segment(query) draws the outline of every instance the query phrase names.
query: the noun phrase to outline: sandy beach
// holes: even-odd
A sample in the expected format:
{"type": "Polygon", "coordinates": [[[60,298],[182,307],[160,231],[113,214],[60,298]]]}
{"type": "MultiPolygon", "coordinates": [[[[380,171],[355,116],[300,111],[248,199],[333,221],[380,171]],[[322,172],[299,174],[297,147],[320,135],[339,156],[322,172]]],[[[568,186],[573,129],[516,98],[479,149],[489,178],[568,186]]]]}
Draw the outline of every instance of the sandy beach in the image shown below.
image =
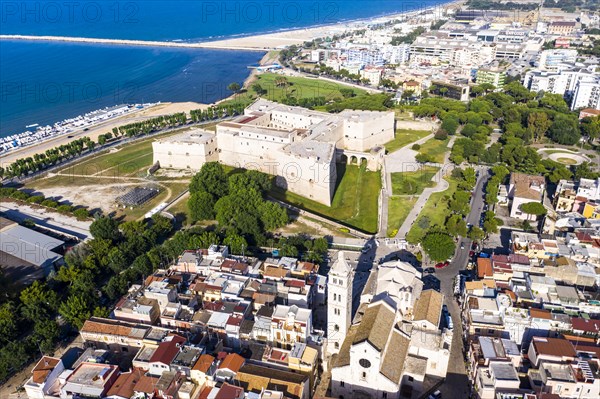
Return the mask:
{"type": "Polygon", "coordinates": [[[30,157],[37,153],[43,153],[47,150],[70,142],[77,138],[85,136],[89,137],[96,142],[99,135],[112,132],[112,128],[162,115],[172,114],[179,112],[188,112],[195,109],[205,109],[209,105],[192,102],[183,102],[181,103],[162,103],[140,111],[113,119],[89,128],[87,131],[82,130],[65,135],[60,136],[37,144],[14,150],[2,155],[1,159],[0,166],[5,167],[9,165],[18,159],[30,157]]]}

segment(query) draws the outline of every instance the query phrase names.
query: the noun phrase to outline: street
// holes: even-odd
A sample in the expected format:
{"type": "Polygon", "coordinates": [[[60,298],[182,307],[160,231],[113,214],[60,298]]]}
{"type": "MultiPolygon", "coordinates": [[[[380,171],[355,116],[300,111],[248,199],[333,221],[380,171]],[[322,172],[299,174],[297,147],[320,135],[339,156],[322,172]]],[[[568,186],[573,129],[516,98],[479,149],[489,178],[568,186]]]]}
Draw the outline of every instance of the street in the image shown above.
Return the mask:
{"type": "MultiPolygon", "coordinates": [[[[446,382],[439,388],[444,398],[464,398],[468,396],[469,383],[464,362],[462,332],[462,323],[460,309],[457,302],[454,298],[454,282],[458,273],[466,268],[469,258],[469,252],[471,248],[471,240],[463,236],[459,241],[454,258],[446,268],[437,269],[433,278],[439,282],[440,291],[444,296],[444,303],[448,308],[454,327],[452,345],[446,382]],[[464,249],[460,249],[461,244],[464,245],[464,249]]],[[[478,226],[481,213],[483,212],[485,192],[484,188],[490,176],[488,168],[482,168],[475,188],[471,204],[471,210],[467,218],[467,222],[474,226],[478,226]]]]}

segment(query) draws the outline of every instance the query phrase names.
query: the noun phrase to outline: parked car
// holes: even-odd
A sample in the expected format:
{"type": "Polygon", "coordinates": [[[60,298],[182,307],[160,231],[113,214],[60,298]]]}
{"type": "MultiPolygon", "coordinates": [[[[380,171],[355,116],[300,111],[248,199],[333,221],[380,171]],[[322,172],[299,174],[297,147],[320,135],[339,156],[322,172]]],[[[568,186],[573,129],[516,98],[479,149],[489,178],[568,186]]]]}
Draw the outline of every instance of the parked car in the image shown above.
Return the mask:
{"type": "Polygon", "coordinates": [[[435,268],[440,269],[441,269],[449,265],[449,262],[447,261],[444,262],[436,263],[435,268]]]}
{"type": "Polygon", "coordinates": [[[464,243],[461,242],[460,249],[463,250],[464,248],[464,243]]]}

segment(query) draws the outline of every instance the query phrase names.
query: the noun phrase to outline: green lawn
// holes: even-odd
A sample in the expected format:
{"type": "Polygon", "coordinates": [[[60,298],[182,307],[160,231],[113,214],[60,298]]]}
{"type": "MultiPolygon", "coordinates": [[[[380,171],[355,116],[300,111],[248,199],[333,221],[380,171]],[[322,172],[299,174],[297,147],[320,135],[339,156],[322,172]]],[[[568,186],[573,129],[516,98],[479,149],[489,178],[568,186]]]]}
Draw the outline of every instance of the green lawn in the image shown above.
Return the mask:
{"type": "Polygon", "coordinates": [[[155,136],[130,143],[118,146],[110,150],[104,151],[97,155],[78,163],[68,166],[59,172],[63,174],[84,175],[91,175],[98,174],[104,176],[113,176],[118,177],[135,175],[139,170],[149,168],[152,164],[153,159],[152,148],[152,142],[159,137],[177,134],[189,129],[190,128],[184,128],[179,130],[162,135],[155,136]]]}
{"type": "Polygon", "coordinates": [[[444,140],[440,140],[433,138],[424,143],[420,148],[419,152],[430,155],[434,160],[434,162],[439,163],[444,163],[444,154],[449,150],[448,145],[449,139],[444,140]]]}
{"type": "Polygon", "coordinates": [[[432,181],[432,179],[439,169],[438,167],[428,166],[423,166],[420,170],[413,172],[397,172],[391,174],[392,188],[393,195],[419,195],[426,188],[435,186],[436,183],[432,181]]]}
{"type": "Polygon", "coordinates": [[[344,98],[340,92],[340,88],[350,89],[357,95],[367,94],[364,90],[341,84],[322,80],[317,78],[297,77],[284,76],[288,83],[286,87],[279,86],[275,84],[276,79],[282,77],[282,75],[273,73],[262,73],[257,76],[246,92],[241,93],[237,95],[232,99],[227,101],[241,102],[244,104],[248,104],[258,97],[252,86],[257,83],[268,93],[262,95],[263,98],[274,101],[280,101],[286,97],[291,96],[300,99],[305,98],[324,97],[331,100],[344,98]]]}
{"type": "Polygon", "coordinates": [[[313,201],[294,193],[275,188],[271,193],[273,197],[291,204],[368,233],[376,233],[378,228],[378,198],[381,187],[380,172],[367,171],[365,166],[352,166],[344,164],[337,164],[338,184],[331,207],[313,201]]]}
{"type": "Polygon", "coordinates": [[[423,130],[396,129],[395,136],[393,140],[389,142],[384,145],[387,153],[392,153],[405,146],[425,137],[432,132],[423,130]]]}
{"type": "Polygon", "coordinates": [[[446,199],[452,197],[457,188],[457,181],[451,178],[446,179],[449,183],[449,188],[443,192],[433,193],[429,198],[409,232],[406,238],[410,243],[415,243],[420,242],[428,228],[435,226],[443,227],[446,219],[450,212],[449,211],[446,199]],[[428,219],[429,223],[424,223],[424,217],[428,219]]]}
{"type": "Polygon", "coordinates": [[[387,237],[393,237],[397,234],[398,230],[414,206],[418,197],[390,197],[388,205],[388,214],[387,237]]]}

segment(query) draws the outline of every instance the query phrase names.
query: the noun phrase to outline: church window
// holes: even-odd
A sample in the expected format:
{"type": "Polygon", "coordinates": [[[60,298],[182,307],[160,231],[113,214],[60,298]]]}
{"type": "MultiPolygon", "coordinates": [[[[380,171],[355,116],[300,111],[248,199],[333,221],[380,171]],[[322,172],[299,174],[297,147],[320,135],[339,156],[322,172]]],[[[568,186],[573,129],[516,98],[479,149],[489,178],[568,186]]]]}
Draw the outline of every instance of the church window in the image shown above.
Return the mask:
{"type": "Polygon", "coordinates": [[[364,358],[361,358],[359,361],[360,366],[364,368],[368,368],[372,366],[371,365],[370,361],[364,358]]]}
{"type": "Polygon", "coordinates": [[[340,386],[343,387],[344,387],[344,381],[340,381],[340,386]]]}
{"type": "Polygon", "coordinates": [[[336,323],[334,326],[334,331],[339,331],[339,327],[336,323]]]}

